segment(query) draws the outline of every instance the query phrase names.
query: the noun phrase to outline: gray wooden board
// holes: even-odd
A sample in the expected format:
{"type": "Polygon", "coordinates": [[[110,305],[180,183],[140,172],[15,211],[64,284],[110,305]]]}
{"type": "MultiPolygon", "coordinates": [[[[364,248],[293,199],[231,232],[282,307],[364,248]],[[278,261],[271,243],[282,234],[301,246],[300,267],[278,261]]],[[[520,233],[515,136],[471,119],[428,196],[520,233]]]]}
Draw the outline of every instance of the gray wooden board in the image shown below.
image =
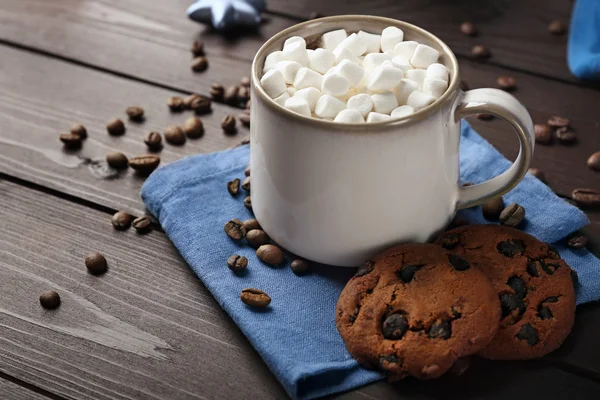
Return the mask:
{"type": "Polygon", "coordinates": [[[10,381],[0,378],[0,398],[6,400],[47,400],[48,398],[31,390],[10,381]]]}

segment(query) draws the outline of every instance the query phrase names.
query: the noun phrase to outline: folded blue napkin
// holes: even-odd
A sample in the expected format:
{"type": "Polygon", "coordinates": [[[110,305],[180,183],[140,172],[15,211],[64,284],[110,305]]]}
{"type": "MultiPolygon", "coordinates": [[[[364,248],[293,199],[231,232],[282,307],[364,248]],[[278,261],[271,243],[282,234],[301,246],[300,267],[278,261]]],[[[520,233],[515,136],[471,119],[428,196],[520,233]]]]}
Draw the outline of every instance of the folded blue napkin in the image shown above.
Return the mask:
{"type": "Polygon", "coordinates": [[[568,64],[571,71],[574,75],[581,79],[600,79],[600,1],[596,0],[577,0],[572,12],[568,45],[568,64]]]}
{"type": "MultiPolygon", "coordinates": [[[[223,230],[224,223],[233,218],[246,219],[253,217],[243,205],[243,193],[234,199],[226,190],[226,182],[236,178],[242,178],[249,161],[248,145],[207,155],[192,156],[158,169],[148,179],[142,189],[142,197],[148,208],[159,220],[166,233],[191,267],[225,310],[238,325],[292,398],[309,399],[354,388],[382,378],[379,373],[361,368],[348,353],[335,327],[335,307],[339,294],[355,269],[317,265],[310,274],[300,277],[294,275],[288,265],[277,268],[266,266],[257,259],[253,248],[230,241],[223,230]],[[258,311],[245,306],[239,299],[240,290],[249,287],[262,289],[272,297],[272,303],[267,309],[258,311]],[[246,256],[250,262],[246,274],[236,275],[227,270],[226,259],[234,253],[246,256]]],[[[561,255],[579,273],[578,303],[600,299],[600,261],[587,251],[569,249],[560,240],[588,223],[586,216],[579,210],[560,199],[545,185],[529,174],[515,189],[505,196],[507,203],[518,202],[527,209],[525,230],[543,240],[555,243],[561,255]]],[[[509,162],[465,123],[462,128],[460,167],[463,181],[481,182],[508,168],[509,162]]],[[[482,219],[480,208],[461,211],[473,223],[487,223],[482,219]]]]}

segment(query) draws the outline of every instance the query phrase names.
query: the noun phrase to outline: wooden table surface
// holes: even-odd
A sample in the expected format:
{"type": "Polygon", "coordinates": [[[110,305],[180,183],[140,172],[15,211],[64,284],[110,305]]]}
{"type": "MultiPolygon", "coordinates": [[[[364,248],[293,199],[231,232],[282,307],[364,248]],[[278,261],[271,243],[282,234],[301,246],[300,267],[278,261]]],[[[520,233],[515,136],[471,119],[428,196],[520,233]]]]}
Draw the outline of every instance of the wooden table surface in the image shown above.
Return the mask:
{"type": "MultiPolygon", "coordinates": [[[[287,398],[286,394],[249,343],[183,261],[165,235],[158,229],[147,235],[112,230],[109,217],[118,209],[141,215],[145,210],[138,191],[144,181],[129,170],[117,176],[107,173],[103,159],[108,152],[118,150],[130,156],[146,153],[142,137],[151,130],[162,131],[168,124],[180,124],[189,114],[172,114],[166,106],[167,97],[195,92],[207,94],[212,83],[235,84],[248,72],[253,55],[267,37],[308,17],[312,11],[325,14],[362,13],[398,18],[422,26],[445,40],[458,55],[462,77],[471,88],[495,86],[497,76],[512,75],[519,84],[514,94],[526,105],[536,123],[558,114],[570,118],[579,138],[574,146],[537,146],[532,166],[544,170],[550,188],[568,200],[573,189],[586,186],[600,191],[600,173],[587,169],[585,162],[590,153],[600,150],[600,86],[575,80],[568,71],[565,58],[566,36],[551,36],[546,29],[551,20],[569,21],[572,2],[565,0],[450,0],[332,0],[269,0],[266,23],[256,32],[224,37],[188,20],[184,12],[191,0],[0,0],[0,399],[190,399],[287,398]],[[125,106],[142,105],[148,117],[143,124],[127,123],[127,133],[120,138],[107,135],[104,127],[109,118],[124,117],[125,106]],[[66,152],[57,137],[76,121],[88,127],[89,137],[80,151],[66,152]],[[103,253],[112,265],[109,273],[99,279],[88,274],[83,267],[83,257],[94,250],[103,253]],[[190,71],[190,45],[197,37],[204,40],[210,66],[203,74],[190,71]],[[50,289],[59,291],[64,303],[57,311],[45,311],[38,304],[38,293],[50,289]],[[494,55],[484,63],[471,58],[470,48],[478,43],[488,45],[494,55]],[[467,38],[457,28],[462,21],[475,21],[481,35],[467,38]]],[[[490,362],[478,359],[464,376],[425,383],[410,379],[391,385],[382,381],[335,397],[347,399],[600,399],[600,305],[590,304],[578,308],[574,332],[558,351],[540,360],[525,362],[490,362]]],[[[249,133],[244,127],[236,136],[225,136],[219,127],[222,117],[240,111],[222,104],[213,104],[213,113],[202,118],[207,134],[180,147],[166,145],[160,154],[164,164],[191,154],[209,152],[233,146],[249,133]]],[[[475,128],[509,158],[515,158],[518,145],[507,125],[498,120],[472,122],[475,128]]],[[[600,243],[600,212],[590,210],[587,231],[593,247],[600,243]]]]}

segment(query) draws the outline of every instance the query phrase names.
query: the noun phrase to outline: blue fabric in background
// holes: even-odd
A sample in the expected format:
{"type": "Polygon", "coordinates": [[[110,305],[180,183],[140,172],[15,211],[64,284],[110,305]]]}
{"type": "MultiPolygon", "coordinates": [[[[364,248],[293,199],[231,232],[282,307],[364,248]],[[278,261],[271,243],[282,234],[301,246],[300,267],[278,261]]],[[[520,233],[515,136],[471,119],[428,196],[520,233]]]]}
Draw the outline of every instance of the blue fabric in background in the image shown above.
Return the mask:
{"type": "Polygon", "coordinates": [[[571,19],[568,46],[568,64],[571,71],[575,76],[581,79],[597,80],[600,79],[600,0],[577,0],[574,6],[571,19]]]}
{"type": "MultiPolygon", "coordinates": [[[[228,238],[223,230],[224,223],[233,218],[248,219],[253,215],[243,206],[244,193],[233,199],[226,190],[226,182],[236,178],[242,178],[249,161],[249,146],[211,154],[188,157],[157,170],[148,179],[142,189],[142,196],[149,210],[159,219],[164,230],[187,262],[220,304],[242,330],[292,398],[309,399],[351,389],[382,378],[379,373],[363,369],[348,354],[335,326],[335,306],[339,295],[346,282],[354,274],[354,269],[319,265],[314,267],[312,273],[301,277],[294,275],[288,265],[277,268],[266,266],[256,258],[254,250],[245,244],[239,245],[228,238]],[[267,310],[251,310],[239,300],[240,291],[248,286],[263,289],[273,298],[267,310]],[[250,259],[247,273],[235,276],[226,266],[226,259],[235,252],[250,259]]],[[[578,304],[600,299],[600,261],[586,250],[570,250],[560,240],[588,223],[586,216],[579,210],[560,199],[545,185],[529,174],[515,189],[505,196],[506,203],[518,202],[527,209],[525,231],[545,241],[555,243],[561,255],[579,273],[578,304]]],[[[460,167],[462,181],[481,182],[507,169],[510,163],[465,123],[462,130],[460,167]]],[[[473,223],[487,223],[481,216],[480,207],[461,211],[473,223]]]]}

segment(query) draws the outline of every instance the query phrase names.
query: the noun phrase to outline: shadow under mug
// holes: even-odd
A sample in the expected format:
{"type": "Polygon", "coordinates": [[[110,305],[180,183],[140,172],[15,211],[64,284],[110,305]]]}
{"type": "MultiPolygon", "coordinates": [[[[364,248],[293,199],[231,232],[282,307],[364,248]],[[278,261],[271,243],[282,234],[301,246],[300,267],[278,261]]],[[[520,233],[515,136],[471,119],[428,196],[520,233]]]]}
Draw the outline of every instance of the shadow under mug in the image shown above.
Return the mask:
{"type": "Polygon", "coordinates": [[[534,150],[534,132],[532,120],[525,108],[517,99],[503,91],[495,89],[477,89],[464,92],[459,89],[459,71],[456,57],[445,43],[427,31],[402,21],[374,16],[345,15],[318,19],[295,25],[273,36],[258,51],[252,64],[251,125],[251,195],[254,214],[267,234],[279,245],[301,257],[318,262],[340,266],[357,266],[378,252],[394,244],[406,242],[426,242],[443,229],[454,217],[456,210],[480,204],[488,199],[508,192],[522,179],[528,168],[534,150]],[[391,121],[359,124],[345,124],[305,117],[290,111],[274,102],[259,85],[266,55],[282,48],[284,40],[292,36],[308,37],[341,28],[351,31],[381,32],[386,26],[396,26],[404,31],[405,40],[414,40],[435,48],[441,53],[439,61],[450,70],[449,87],[443,96],[431,105],[409,116],[391,121]],[[520,152],[512,166],[502,174],[481,184],[465,187],[459,185],[459,157],[460,119],[478,113],[492,114],[507,121],[514,129],[520,141],[520,152]]]}

